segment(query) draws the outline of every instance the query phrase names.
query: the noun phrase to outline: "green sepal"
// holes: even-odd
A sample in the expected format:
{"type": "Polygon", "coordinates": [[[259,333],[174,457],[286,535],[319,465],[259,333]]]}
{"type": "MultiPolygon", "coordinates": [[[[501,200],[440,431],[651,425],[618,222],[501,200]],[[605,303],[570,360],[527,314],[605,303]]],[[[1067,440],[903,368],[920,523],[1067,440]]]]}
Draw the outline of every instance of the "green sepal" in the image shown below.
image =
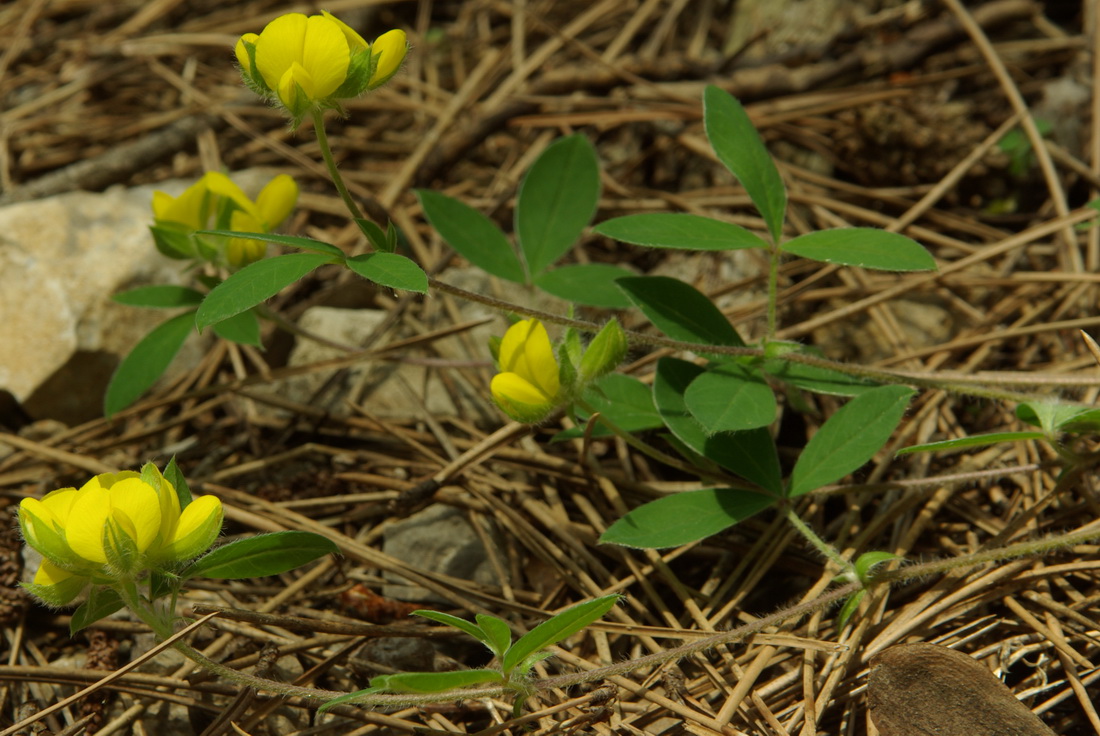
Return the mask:
{"type": "Polygon", "coordinates": [[[502,342],[502,337],[494,335],[488,339],[488,347],[494,362],[499,371],[499,355],[502,342]]]}
{"type": "Polygon", "coordinates": [[[330,97],[344,99],[357,97],[368,89],[375,64],[368,48],[351,54],[347,75],[344,81],[330,97]]]}
{"type": "Polygon", "coordinates": [[[580,362],[580,376],[582,381],[587,382],[593,380],[613,371],[621,362],[627,353],[628,347],[626,336],[617,320],[613,318],[602,328],[589,345],[580,362]]]}
{"type": "Polygon", "coordinates": [[[192,495],[186,480],[177,464],[174,454],[164,469],[163,476],[172,486],[176,494],[181,512],[192,502],[192,495]]]}
{"type": "Polygon", "coordinates": [[[576,384],[579,376],[578,367],[582,357],[582,347],[579,335],[575,329],[568,328],[558,348],[557,353],[559,368],[559,381],[562,392],[568,395],[576,384]]]}
{"type": "Polygon", "coordinates": [[[90,582],[89,577],[74,576],[52,585],[46,585],[31,583],[19,583],[19,586],[51,607],[59,608],[70,604],[85,588],[90,582]]]}
{"type": "Polygon", "coordinates": [[[160,253],[166,257],[178,260],[191,259],[197,257],[197,248],[189,230],[166,222],[149,226],[150,233],[152,234],[155,246],[160,253]]]}
{"type": "Polygon", "coordinates": [[[130,537],[114,517],[108,517],[103,530],[103,544],[108,566],[112,570],[124,575],[128,575],[137,569],[139,562],[139,553],[136,541],[130,537]]]}
{"type": "Polygon", "coordinates": [[[852,616],[858,609],[860,604],[866,595],[866,590],[858,590],[847,598],[838,615],[837,620],[837,628],[838,632],[842,631],[852,616]]]}
{"type": "Polygon", "coordinates": [[[244,69],[240,69],[242,78],[246,85],[260,96],[270,96],[273,92],[259,73],[250,71],[257,69],[255,60],[256,48],[253,42],[241,40],[249,59],[249,70],[244,69]]]}
{"type": "Polygon", "coordinates": [[[70,632],[71,636],[122,609],[125,605],[120,596],[113,589],[104,587],[93,587],[87,600],[77,608],[70,620],[70,632]]]}
{"type": "Polygon", "coordinates": [[[527,424],[536,424],[546,419],[556,408],[556,403],[536,404],[530,404],[514,401],[506,398],[497,401],[498,407],[513,420],[527,424]]]}
{"type": "Polygon", "coordinates": [[[17,515],[22,536],[28,545],[40,553],[47,559],[64,569],[71,569],[84,561],[73,554],[64,537],[57,529],[29,511],[21,505],[17,515]],[[34,523],[30,525],[28,517],[34,518],[34,523]]]}

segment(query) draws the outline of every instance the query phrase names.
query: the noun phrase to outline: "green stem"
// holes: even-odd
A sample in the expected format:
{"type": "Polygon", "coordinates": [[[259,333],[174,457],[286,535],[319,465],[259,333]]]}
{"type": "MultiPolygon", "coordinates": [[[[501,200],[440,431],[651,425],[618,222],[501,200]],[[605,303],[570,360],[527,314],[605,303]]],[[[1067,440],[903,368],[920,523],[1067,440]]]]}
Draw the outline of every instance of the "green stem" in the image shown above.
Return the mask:
{"type": "Polygon", "coordinates": [[[844,559],[836,548],[826,542],[807,524],[800,518],[789,503],[785,508],[785,514],[787,519],[804,538],[824,556],[842,569],[845,573],[854,573],[855,569],[852,563],[844,559]]]}
{"type": "Polygon", "coordinates": [[[323,111],[315,108],[312,113],[312,118],[317,139],[322,155],[331,177],[345,205],[354,219],[364,219],[363,213],[351,196],[335,163],[324,127],[323,116],[323,111]]]}
{"type": "MultiPolygon", "coordinates": [[[[830,370],[876,383],[906,385],[924,389],[939,390],[987,399],[1020,403],[1049,400],[1049,396],[978,386],[968,381],[955,381],[915,375],[843,363],[802,353],[789,352],[776,359],[830,370]]],[[[479,294],[449,284],[429,276],[429,285],[433,288],[466,300],[482,304],[501,311],[538,319],[544,323],[570,327],[586,333],[597,333],[603,326],[594,322],[569,318],[515,304],[479,294]]],[[[734,356],[768,357],[762,348],[739,347],[703,344],[677,340],[658,335],[650,335],[624,329],[628,342],[633,345],[644,345],[690,352],[734,356]]],[[[1063,402],[1069,405],[1087,406],[1074,402],[1063,402]]]]}
{"type": "Polygon", "coordinates": [[[780,251],[777,243],[771,247],[769,254],[769,268],[767,286],[767,305],[766,332],[764,342],[766,344],[774,340],[777,330],[778,275],[780,262],[780,251]]]}

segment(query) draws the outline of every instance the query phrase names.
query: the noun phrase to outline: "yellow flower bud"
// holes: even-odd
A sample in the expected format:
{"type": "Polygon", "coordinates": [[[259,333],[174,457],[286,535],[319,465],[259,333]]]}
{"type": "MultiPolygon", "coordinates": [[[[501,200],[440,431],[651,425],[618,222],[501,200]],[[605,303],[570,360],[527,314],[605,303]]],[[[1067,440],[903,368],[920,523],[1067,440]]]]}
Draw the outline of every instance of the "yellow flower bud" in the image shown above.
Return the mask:
{"type": "Polygon", "coordinates": [[[514,420],[525,422],[536,422],[545,418],[557,405],[560,388],[559,368],[547,331],[539,320],[531,319],[518,322],[509,328],[500,345],[498,357],[500,372],[493,378],[490,386],[492,395],[499,407],[514,420]]]}
{"type": "Polygon", "coordinates": [[[389,31],[378,38],[371,48],[372,60],[374,70],[369,83],[368,88],[372,90],[384,84],[396,74],[406,56],[408,48],[406,35],[403,30],[396,29],[389,31]]]}

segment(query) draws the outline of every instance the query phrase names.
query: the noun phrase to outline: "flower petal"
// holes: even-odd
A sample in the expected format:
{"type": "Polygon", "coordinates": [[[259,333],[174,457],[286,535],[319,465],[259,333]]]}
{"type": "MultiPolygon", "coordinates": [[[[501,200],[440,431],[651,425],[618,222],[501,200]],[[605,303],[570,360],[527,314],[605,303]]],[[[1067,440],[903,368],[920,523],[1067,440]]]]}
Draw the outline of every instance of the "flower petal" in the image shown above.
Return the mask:
{"type": "Polygon", "coordinates": [[[307,26],[307,17],[300,13],[291,13],[280,16],[269,23],[263,30],[256,41],[255,61],[258,70],[270,89],[279,89],[280,82],[293,63],[301,61],[307,26]]]}
{"type": "Polygon", "coordinates": [[[47,559],[43,559],[36,572],[32,582],[38,585],[54,585],[74,576],[73,574],[59,567],[51,562],[47,559]]]}
{"type": "Polygon", "coordinates": [[[80,489],[79,494],[72,505],[69,519],[64,529],[66,541],[73,552],[89,562],[102,564],[108,562],[103,543],[105,525],[111,509],[109,492],[95,478],[80,489]]]}
{"type": "Polygon", "coordinates": [[[517,373],[500,373],[492,378],[490,389],[493,397],[499,402],[503,400],[531,405],[549,405],[553,397],[549,396],[536,386],[517,373]]]}
{"type": "Polygon", "coordinates": [[[50,511],[55,518],[58,525],[64,526],[70,514],[73,503],[78,496],[78,491],[73,488],[65,488],[53,491],[45,495],[42,500],[42,504],[50,511]]]}
{"type": "Polygon", "coordinates": [[[252,33],[246,33],[240,37],[235,47],[235,54],[238,62],[242,70],[245,74],[251,75],[252,71],[249,55],[246,45],[246,43],[254,45],[260,37],[256,34],[252,33]]]}
{"type": "Polygon", "coordinates": [[[165,551],[165,557],[177,561],[189,560],[206,551],[214,542],[221,530],[224,510],[220,499],[209,494],[195,498],[183,511],[174,538],[165,551]]]}
{"type": "Polygon", "coordinates": [[[403,30],[396,29],[387,32],[377,39],[371,48],[372,57],[374,57],[375,69],[368,88],[374,89],[385,83],[398,71],[406,56],[408,50],[407,37],[403,30]]]}
{"type": "Polygon", "coordinates": [[[151,545],[161,530],[162,513],[160,497],[154,488],[138,478],[130,478],[115,484],[109,489],[111,514],[120,523],[127,534],[132,536],[136,544],[138,552],[145,552],[151,545]]]}
{"type": "Polygon", "coordinates": [[[369,45],[357,32],[345,23],[326,11],[322,11],[322,16],[336,23],[344,35],[348,44],[350,52],[354,53],[368,49],[369,45]]]}
{"type": "Polygon", "coordinates": [[[256,207],[264,226],[264,232],[269,232],[282,223],[294,208],[297,200],[299,191],[298,186],[293,178],[285,174],[280,174],[272,179],[260,192],[256,200],[256,207]]]}
{"type": "Polygon", "coordinates": [[[343,82],[347,75],[350,61],[349,41],[339,23],[324,16],[312,16],[308,18],[301,60],[302,66],[307,70],[312,83],[312,89],[302,86],[311,100],[319,100],[330,96],[343,82]]]}

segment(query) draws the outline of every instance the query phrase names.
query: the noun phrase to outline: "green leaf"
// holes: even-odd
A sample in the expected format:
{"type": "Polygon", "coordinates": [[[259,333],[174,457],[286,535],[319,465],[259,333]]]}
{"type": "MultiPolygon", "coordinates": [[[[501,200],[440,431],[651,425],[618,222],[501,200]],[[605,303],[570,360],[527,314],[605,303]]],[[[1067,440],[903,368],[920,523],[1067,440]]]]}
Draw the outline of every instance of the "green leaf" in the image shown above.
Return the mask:
{"type": "Polygon", "coordinates": [[[860,582],[865,585],[871,581],[871,574],[874,568],[883,563],[894,560],[903,559],[900,555],[884,551],[869,551],[859,556],[853,564],[856,574],[860,582]]]}
{"type": "Polygon", "coordinates": [[[741,347],[745,344],[729,321],[713,303],[710,299],[689,284],[674,278],[659,276],[622,278],[616,282],[628,297],[656,327],[673,339],[707,344],[741,347]]]}
{"type": "Polygon", "coordinates": [[[637,245],[661,248],[714,251],[753,248],[768,249],[768,243],[745,228],[738,225],[699,215],[676,213],[650,213],[624,216],[602,222],[593,228],[595,232],[617,240],[637,245]]]}
{"type": "Polygon", "coordinates": [[[922,245],[903,235],[878,229],[853,227],[816,231],[799,236],[782,244],[780,250],[798,256],[828,263],[891,271],[915,271],[936,270],[937,266],[932,256],[922,245]]]}
{"type": "Polygon", "coordinates": [[[774,504],[777,498],[731,488],[717,488],[683,492],[652,501],[636,508],[613,523],[600,537],[600,543],[611,543],[627,547],[651,549],[674,547],[694,542],[712,536],[742,521],[774,504]]]}
{"type": "Polygon", "coordinates": [[[129,290],[116,294],[110,298],[117,303],[132,306],[150,308],[162,308],[167,309],[185,307],[195,307],[200,304],[204,296],[201,292],[187,287],[171,285],[153,285],[129,290]]]}
{"type": "Polygon", "coordinates": [[[192,563],[180,576],[184,578],[240,579],[280,574],[298,567],[328,554],[338,553],[339,549],[330,539],[314,533],[301,531],[281,531],[237,540],[216,549],[192,563]]]}
{"type": "Polygon", "coordinates": [[[543,151],[524,177],[517,195],[515,218],[516,236],[532,276],[538,275],[569,251],[595,213],[600,191],[599,164],[591,143],[581,134],[558,139],[543,151]]]}
{"type": "Polygon", "coordinates": [[[1037,439],[1048,440],[1048,435],[1042,432],[1026,431],[982,434],[906,447],[897,451],[896,455],[900,456],[920,452],[926,452],[989,445],[1007,442],[1037,439]]]}
{"type": "Polygon", "coordinates": [[[843,630],[852,616],[858,609],[860,604],[865,596],[867,591],[862,588],[846,598],[837,618],[837,627],[838,631],[843,630]]]}
{"type": "Polygon", "coordinates": [[[222,321],[256,306],[320,266],[335,262],[330,255],[316,253],[296,253],[261,260],[247,266],[234,274],[218,285],[206,296],[195,317],[195,325],[199,330],[222,321]]]}
{"type": "Polygon", "coordinates": [[[916,391],[904,386],[890,385],[876,388],[853,398],[828,419],[809,441],[796,462],[790,478],[788,497],[797,497],[835,481],[859,468],[872,458],[887,442],[903,416],[909,401],[916,391]]]}
{"type": "Polygon", "coordinates": [[[341,249],[334,245],[306,237],[267,233],[256,233],[225,230],[198,231],[197,235],[208,235],[255,240],[283,245],[307,251],[330,255],[342,260],[345,255],[341,249]]]}
{"type": "MultiPolygon", "coordinates": [[[[619,373],[611,373],[598,380],[585,391],[583,397],[586,402],[624,431],[632,433],[665,426],[654,405],[652,391],[650,387],[634,377],[619,373]]],[[[586,431],[584,425],[559,432],[552,441],[582,437],[586,431]]],[[[598,421],[592,431],[592,436],[607,436],[613,433],[598,421]]]]}
{"type": "Polygon", "coordinates": [[[557,643],[580,631],[603,616],[614,606],[621,596],[617,594],[612,594],[578,604],[563,611],[537,626],[517,641],[506,653],[502,661],[502,669],[506,675],[510,673],[530,656],[550,645],[557,643]]]}
{"type": "Polygon", "coordinates": [[[176,260],[194,258],[197,254],[195,242],[191,236],[192,231],[183,227],[178,227],[168,222],[161,225],[149,226],[150,231],[153,237],[155,246],[162,255],[176,260]]]}
{"type": "Polygon", "coordinates": [[[172,485],[175,490],[181,511],[187,507],[192,501],[192,496],[187,481],[178,466],[174,454],[166,466],[163,474],[165,479],[172,485]]]}
{"type": "Polygon", "coordinates": [[[708,140],[720,160],[740,181],[766,222],[774,243],[780,243],[787,202],[786,190],[778,171],[760,136],[740,103],[728,93],[710,84],[704,92],[704,123],[708,140]]]}
{"type": "Polygon", "coordinates": [[[136,400],[158,380],[178,353],[187,337],[191,334],[194,324],[194,311],[189,311],[161,323],[145,336],[120,363],[112,376],[104,397],[104,414],[109,417],[128,406],[136,400]]]}
{"type": "Polygon", "coordinates": [[[497,277],[523,284],[526,280],[524,268],[512,246],[503,233],[489,218],[458,200],[430,190],[418,189],[416,193],[420,200],[425,215],[431,224],[451,247],[474,265],[497,277]]]}
{"type": "Polygon", "coordinates": [[[481,629],[487,636],[489,649],[498,657],[502,657],[512,643],[512,633],[507,623],[499,618],[478,613],[475,618],[481,629]]]}
{"type": "Polygon", "coordinates": [[[700,422],[705,432],[712,434],[725,431],[736,431],[768,426],[775,420],[777,410],[776,397],[759,371],[732,362],[713,366],[693,380],[684,393],[684,401],[691,415],[700,422]]]}
{"type": "Polygon", "coordinates": [[[778,359],[764,361],[762,368],[764,372],[784,382],[805,390],[826,395],[855,396],[875,388],[879,385],[839,371],[778,359]]]}
{"type": "Polygon", "coordinates": [[[1049,435],[1054,435],[1061,431],[1078,432],[1097,431],[1100,427],[1100,410],[1054,402],[1037,402],[1021,403],[1016,410],[1016,414],[1019,419],[1035,426],[1039,426],[1049,435]]]}
{"type": "Polygon", "coordinates": [[[354,218],[355,223],[359,228],[361,232],[367,239],[369,244],[374,250],[385,253],[393,252],[395,250],[394,243],[390,241],[387,233],[371,220],[363,218],[354,218]]]}
{"type": "Polygon", "coordinates": [[[547,292],[562,299],[583,305],[614,309],[625,309],[631,307],[631,302],[616,284],[617,279],[632,277],[635,273],[621,267],[605,264],[576,264],[563,266],[544,272],[534,279],[535,285],[547,292]]]}
{"type": "Polygon", "coordinates": [[[782,495],[782,479],[777,450],[767,429],[761,428],[732,433],[724,433],[708,436],[702,426],[688,411],[684,396],[688,386],[705,370],[691,363],[673,358],[660,358],[653,384],[654,404],[669,430],[690,449],[740,477],[755,483],[777,496],[782,495]]]}
{"type": "Polygon", "coordinates": [[[462,618],[445,613],[431,610],[421,609],[412,612],[412,615],[418,616],[457,628],[473,637],[484,644],[491,649],[489,645],[489,638],[487,633],[477,625],[462,618]]]}
{"type": "Polygon", "coordinates": [[[92,586],[88,599],[75,610],[70,621],[70,636],[71,636],[122,609],[125,604],[117,593],[112,589],[101,586],[92,586]]]}
{"type": "Polygon", "coordinates": [[[428,278],[424,271],[412,260],[404,256],[393,253],[379,252],[355,256],[347,259],[347,265],[351,270],[370,281],[390,288],[406,290],[426,294],[428,287],[428,278]]]}
{"type": "Polygon", "coordinates": [[[235,343],[249,345],[262,348],[262,344],[260,332],[260,325],[257,317],[252,310],[247,310],[214,325],[213,330],[220,337],[235,343]]]}

